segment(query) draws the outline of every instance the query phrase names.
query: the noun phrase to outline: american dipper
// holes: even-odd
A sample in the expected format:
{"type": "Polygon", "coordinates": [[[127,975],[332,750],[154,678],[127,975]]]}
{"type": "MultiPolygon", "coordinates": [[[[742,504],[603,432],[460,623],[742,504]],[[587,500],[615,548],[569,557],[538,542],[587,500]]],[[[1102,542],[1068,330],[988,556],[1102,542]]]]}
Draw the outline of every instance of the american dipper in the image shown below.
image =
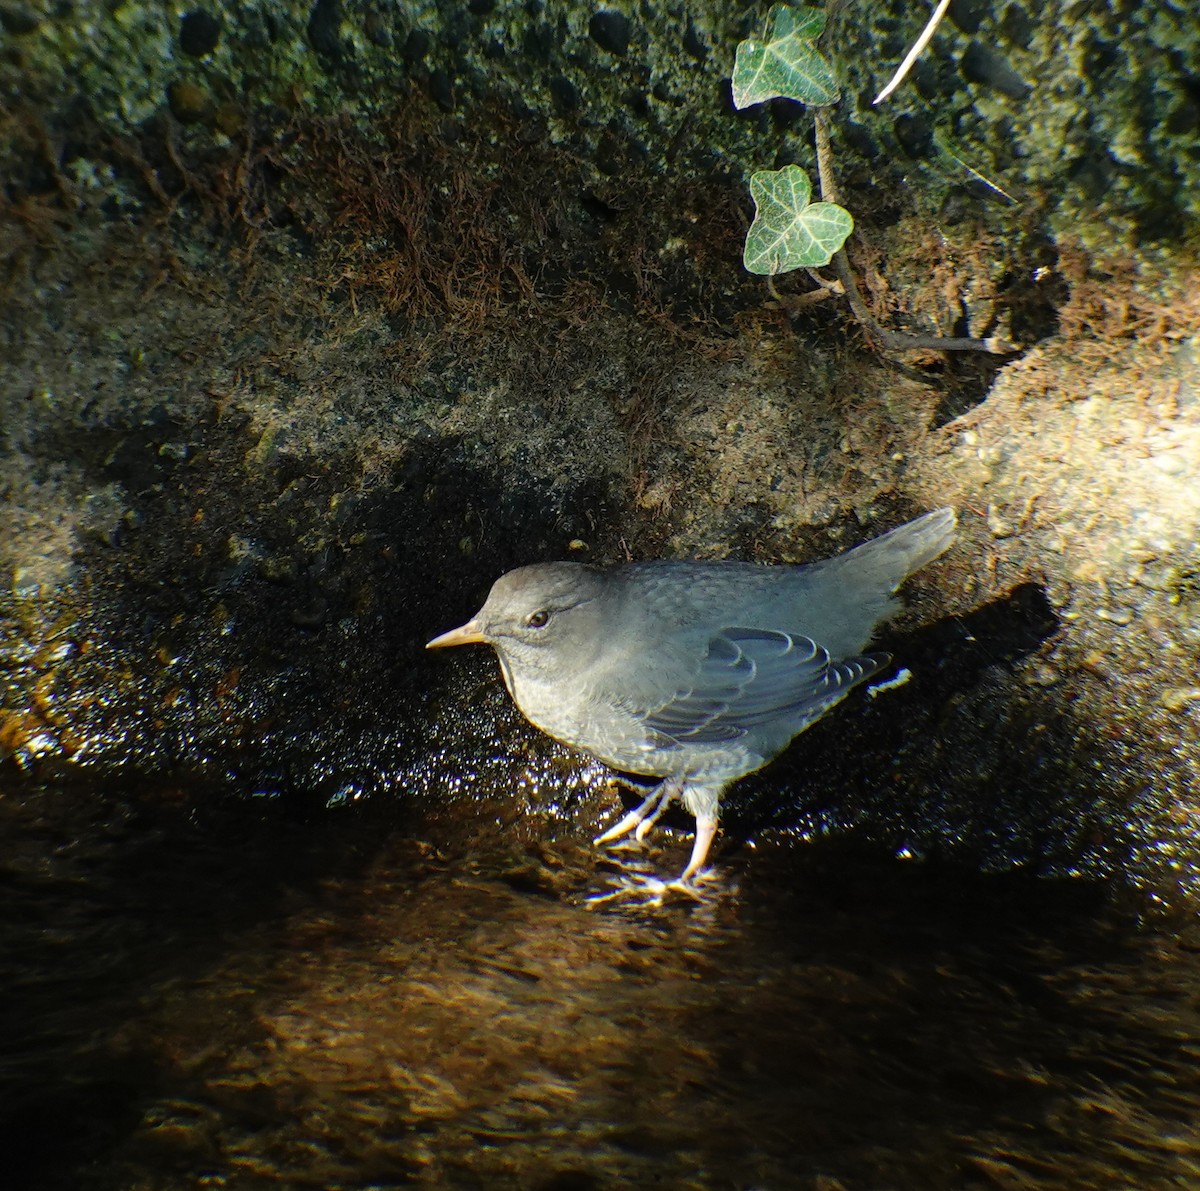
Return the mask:
{"type": "Polygon", "coordinates": [[[595,840],[603,844],[633,831],[640,841],[676,796],[697,819],[693,851],[679,881],[686,883],[702,869],[716,831],[720,797],[729,784],[779,756],[791,740],[891,660],[886,655],[863,653],[877,625],[899,607],[892,594],[908,576],[943,553],[954,540],[956,513],[947,507],[923,516],[834,558],[808,565],[773,566],[735,562],[667,561],[635,563],[607,570],[571,562],[528,565],[496,580],[482,609],[465,624],[429,641],[427,648],[484,642],[495,647],[506,686],[524,716],[545,732],[621,771],[663,778],[643,803],[595,840]]]}

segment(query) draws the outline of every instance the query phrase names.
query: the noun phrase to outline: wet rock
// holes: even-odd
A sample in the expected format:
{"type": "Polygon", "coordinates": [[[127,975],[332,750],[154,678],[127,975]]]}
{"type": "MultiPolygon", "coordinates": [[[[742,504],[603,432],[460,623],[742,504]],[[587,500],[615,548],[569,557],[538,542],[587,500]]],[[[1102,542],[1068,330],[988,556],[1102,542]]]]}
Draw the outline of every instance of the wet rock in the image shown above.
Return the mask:
{"type": "Polygon", "coordinates": [[[26,567],[19,567],[13,572],[11,589],[14,596],[18,601],[24,601],[36,599],[42,593],[42,581],[34,569],[26,567]]]}
{"type": "Polygon", "coordinates": [[[179,37],[179,48],[190,57],[201,58],[211,53],[217,47],[222,29],[222,23],[219,17],[204,9],[195,9],[185,14],[181,21],[179,37]]]}
{"type": "Polygon", "coordinates": [[[439,68],[431,72],[427,84],[430,96],[443,111],[450,112],[455,109],[455,94],[454,81],[448,72],[439,68]]]}
{"type": "Polygon", "coordinates": [[[0,6],[0,26],[7,32],[13,35],[22,35],[34,32],[40,24],[40,17],[32,8],[24,4],[6,4],[0,6]]]}
{"type": "Polygon", "coordinates": [[[989,87],[1011,99],[1024,100],[1032,89],[1017,73],[1003,56],[993,48],[980,42],[973,42],[963,55],[960,65],[962,76],[969,82],[989,87]]]}
{"type": "Polygon", "coordinates": [[[342,16],[341,0],[317,0],[310,11],[307,27],[307,35],[310,44],[319,57],[334,60],[341,58],[344,49],[340,31],[342,16]]]}
{"type": "Polygon", "coordinates": [[[623,56],[628,50],[631,39],[631,27],[629,19],[622,13],[611,10],[601,10],[593,15],[589,22],[589,33],[592,38],[601,48],[614,55],[623,56]]]}
{"type": "Polygon", "coordinates": [[[567,114],[576,110],[579,102],[578,90],[569,79],[561,75],[556,75],[549,81],[549,89],[552,101],[556,110],[561,114],[567,114]]]}
{"type": "Polygon", "coordinates": [[[182,124],[194,124],[206,121],[211,117],[213,110],[212,101],[206,90],[197,84],[186,80],[179,80],[170,85],[167,95],[168,102],[172,115],[182,124]]]}

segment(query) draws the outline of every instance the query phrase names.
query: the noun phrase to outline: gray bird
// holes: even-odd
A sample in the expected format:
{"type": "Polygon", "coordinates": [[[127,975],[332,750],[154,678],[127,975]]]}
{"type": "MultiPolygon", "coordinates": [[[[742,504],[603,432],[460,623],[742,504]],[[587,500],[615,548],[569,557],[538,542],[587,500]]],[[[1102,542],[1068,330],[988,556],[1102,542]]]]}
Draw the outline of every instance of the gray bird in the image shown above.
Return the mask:
{"type": "Polygon", "coordinates": [[[772,566],[735,562],[667,561],[637,563],[606,570],[567,561],[521,567],[496,580],[482,609],[465,624],[429,641],[427,648],[484,642],[495,647],[506,686],[525,718],[547,733],[621,771],[663,778],[643,803],[596,839],[601,844],[633,831],[640,841],[675,796],[697,820],[693,850],[679,881],[686,883],[703,867],[716,831],[721,794],[731,783],[774,759],[800,733],[891,660],[886,655],[863,653],[878,624],[898,609],[893,594],[905,578],[946,551],[955,537],[956,513],[948,508],[930,513],[836,557],[809,565],[772,566]]]}

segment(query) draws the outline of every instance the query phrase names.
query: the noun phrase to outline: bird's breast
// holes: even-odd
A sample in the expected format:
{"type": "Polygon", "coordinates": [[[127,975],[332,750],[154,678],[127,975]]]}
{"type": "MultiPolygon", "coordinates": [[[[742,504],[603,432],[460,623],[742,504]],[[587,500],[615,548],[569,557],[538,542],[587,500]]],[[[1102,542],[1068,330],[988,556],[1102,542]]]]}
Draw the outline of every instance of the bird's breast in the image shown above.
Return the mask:
{"type": "Polygon", "coordinates": [[[560,678],[549,684],[530,680],[515,672],[506,680],[520,711],[533,725],[563,743],[582,750],[615,769],[644,775],[693,777],[699,780],[728,781],[760,766],[765,759],[739,742],[724,742],[719,746],[697,743],[682,746],[648,727],[618,694],[598,689],[579,678],[566,684],[560,678]]]}

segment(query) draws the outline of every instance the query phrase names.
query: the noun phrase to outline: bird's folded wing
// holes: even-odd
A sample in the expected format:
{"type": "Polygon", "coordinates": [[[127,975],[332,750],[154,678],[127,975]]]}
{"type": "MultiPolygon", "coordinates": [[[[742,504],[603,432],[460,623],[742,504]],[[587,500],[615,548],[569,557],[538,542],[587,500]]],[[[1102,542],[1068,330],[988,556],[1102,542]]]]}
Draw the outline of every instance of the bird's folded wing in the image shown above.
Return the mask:
{"type": "Polygon", "coordinates": [[[852,687],[888,664],[886,655],[867,655],[834,662],[823,648],[807,637],[777,631],[733,627],[721,631],[709,641],[705,657],[689,688],[677,691],[674,697],[657,708],[639,710],[639,717],[646,728],[680,742],[718,742],[736,739],[761,724],[785,720],[799,731],[846,695],[852,687]]]}

